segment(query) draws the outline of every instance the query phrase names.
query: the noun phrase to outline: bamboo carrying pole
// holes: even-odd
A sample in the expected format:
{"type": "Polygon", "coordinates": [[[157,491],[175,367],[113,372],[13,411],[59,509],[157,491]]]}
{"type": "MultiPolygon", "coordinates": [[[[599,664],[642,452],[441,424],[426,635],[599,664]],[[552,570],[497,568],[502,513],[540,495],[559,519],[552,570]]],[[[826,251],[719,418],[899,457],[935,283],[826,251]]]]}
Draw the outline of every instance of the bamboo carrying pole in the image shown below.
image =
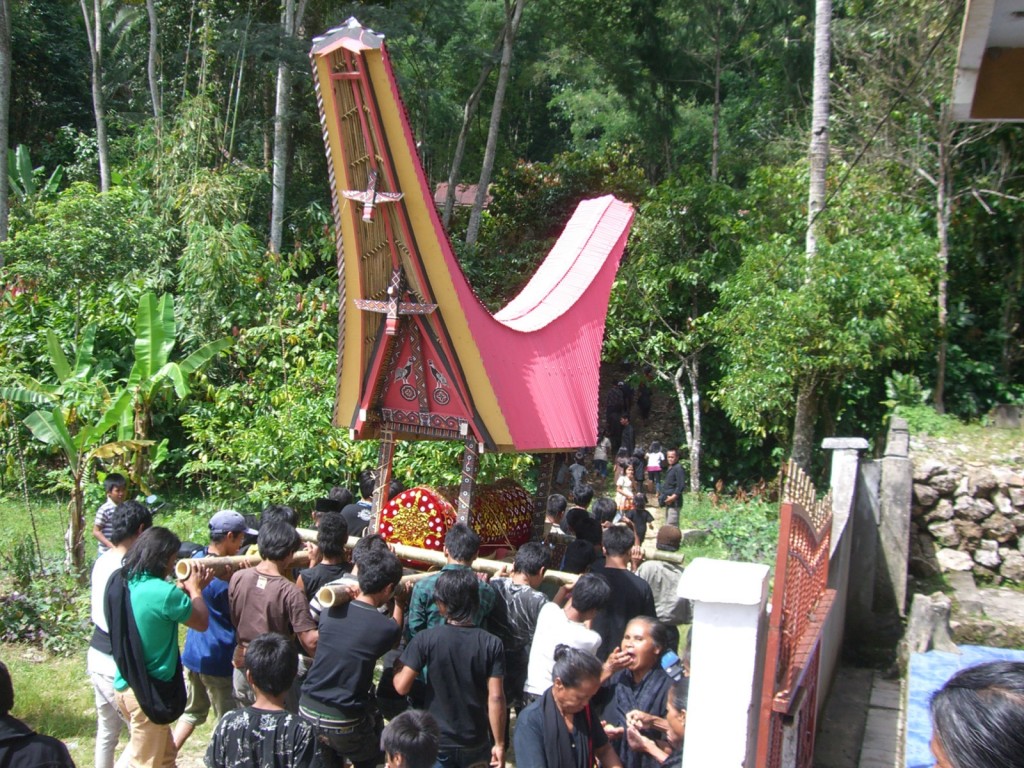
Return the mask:
{"type": "MultiPolygon", "coordinates": [[[[175,566],[175,575],[178,580],[187,580],[191,574],[193,565],[198,564],[205,565],[213,571],[214,576],[222,578],[231,571],[246,567],[250,567],[260,563],[262,559],[257,555],[239,555],[235,556],[210,557],[179,560],[175,566]]],[[[309,566],[309,554],[303,550],[294,553],[291,567],[304,568],[309,566]]]]}
{"type": "MultiPolygon", "coordinates": [[[[321,588],[317,593],[316,597],[324,609],[332,607],[339,598],[343,598],[348,595],[350,587],[347,585],[329,585],[321,588]]],[[[399,584],[411,586],[434,572],[418,572],[404,575],[401,579],[399,584]]]]}

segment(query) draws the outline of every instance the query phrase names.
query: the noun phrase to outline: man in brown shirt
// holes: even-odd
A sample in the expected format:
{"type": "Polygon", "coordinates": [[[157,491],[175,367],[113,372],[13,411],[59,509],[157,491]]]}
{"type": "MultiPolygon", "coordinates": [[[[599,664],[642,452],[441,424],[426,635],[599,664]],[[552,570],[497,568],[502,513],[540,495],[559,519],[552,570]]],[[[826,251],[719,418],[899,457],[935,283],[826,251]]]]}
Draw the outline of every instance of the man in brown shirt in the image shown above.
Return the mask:
{"type": "MultiPolygon", "coordinates": [[[[315,654],[318,637],[317,625],[310,615],[308,602],[301,590],[284,576],[301,541],[296,529],[284,522],[272,521],[264,524],[259,533],[258,542],[259,553],[263,560],[253,568],[241,570],[232,576],[228,593],[231,617],[236,629],[238,643],[236,647],[233,662],[235,669],[233,677],[235,698],[244,706],[252,705],[254,699],[253,693],[245,677],[244,662],[245,650],[251,640],[266,632],[275,632],[297,640],[309,657],[315,654]]],[[[286,698],[286,709],[297,713],[299,688],[302,680],[298,678],[286,698]]]]}

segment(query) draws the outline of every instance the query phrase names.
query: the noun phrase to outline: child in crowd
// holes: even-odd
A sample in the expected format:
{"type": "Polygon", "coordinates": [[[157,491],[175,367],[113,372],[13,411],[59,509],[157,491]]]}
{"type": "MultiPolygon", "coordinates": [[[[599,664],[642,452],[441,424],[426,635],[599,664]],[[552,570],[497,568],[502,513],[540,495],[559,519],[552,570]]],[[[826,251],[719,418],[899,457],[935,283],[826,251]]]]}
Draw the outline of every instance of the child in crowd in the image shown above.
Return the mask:
{"type": "Polygon", "coordinates": [[[109,473],[104,482],[104,487],[107,499],[97,510],[92,533],[98,542],[98,554],[101,555],[113,547],[110,539],[111,531],[111,517],[114,509],[125,500],[127,482],[125,477],[118,473],[109,473]]]}
{"type": "Polygon", "coordinates": [[[665,456],[659,441],[652,442],[646,455],[646,470],[647,478],[653,481],[656,493],[660,494],[661,490],[661,480],[662,466],[665,461],[665,456]]]}
{"type": "Polygon", "coordinates": [[[285,698],[297,675],[298,659],[292,642],[281,634],[265,633],[252,639],[245,652],[246,678],[255,695],[253,705],[226,713],[217,725],[206,753],[205,764],[210,768],[310,768],[318,764],[316,739],[312,727],[301,718],[285,710],[285,698]]]}
{"type": "Polygon", "coordinates": [[[572,486],[574,487],[582,483],[586,475],[586,468],[584,462],[584,455],[582,451],[578,451],[575,455],[573,464],[569,468],[569,473],[572,479],[572,486]]]}
{"type": "Polygon", "coordinates": [[[417,675],[428,669],[426,707],[440,724],[439,764],[461,768],[485,764],[504,766],[506,712],[503,687],[504,653],[502,642],[495,636],[473,625],[480,599],[477,576],[469,569],[441,571],[434,587],[434,597],[445,623],[423,630],[415,635],[400,658],[394,677],[394,688],[401,695],[409,694],[417,675]],[[488,725],[493,744],[489,741],[488,725]]]}
{"type": "Polygon", "coordinates": [[[385,753],[385,768],[432,768],[436,761],[440,734],[437,722],[429,713],[421,710],[408,710],[395,717],[384,729],[381,739],[381,745],[385,753]]]}
{"type": "Polygon", "coordinates": [[[598,436],[598,440],[593,453],[593,465],[595,473],[602,478],[606,478],[608,473],[608,458],[612,448],[612,444],[610,438],[602,431],[598,436]]]}

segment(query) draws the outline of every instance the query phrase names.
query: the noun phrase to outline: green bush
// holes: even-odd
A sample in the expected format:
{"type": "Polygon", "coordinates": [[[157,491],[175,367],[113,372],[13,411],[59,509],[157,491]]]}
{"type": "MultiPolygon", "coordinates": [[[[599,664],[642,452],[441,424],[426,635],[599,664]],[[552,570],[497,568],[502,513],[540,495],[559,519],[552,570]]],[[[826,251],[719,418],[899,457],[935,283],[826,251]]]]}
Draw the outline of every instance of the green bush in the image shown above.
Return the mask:
{"type": "MultiPolygon", "coordinates": [[[[79,585],[74,576],[60,565],[37,571],[22,587],[0,596],[0,641],[27,643],[40,646],[54,653],[67,654],[79,652],[88,641],[91,630],[90,602],[88,588],[79,585]]],[[[26,560],[23,556],[16,560],[16,568],[20,568],[26,560]]],[[[14,573],[16,579],[22,579],[24,574],[14,573]]]]}

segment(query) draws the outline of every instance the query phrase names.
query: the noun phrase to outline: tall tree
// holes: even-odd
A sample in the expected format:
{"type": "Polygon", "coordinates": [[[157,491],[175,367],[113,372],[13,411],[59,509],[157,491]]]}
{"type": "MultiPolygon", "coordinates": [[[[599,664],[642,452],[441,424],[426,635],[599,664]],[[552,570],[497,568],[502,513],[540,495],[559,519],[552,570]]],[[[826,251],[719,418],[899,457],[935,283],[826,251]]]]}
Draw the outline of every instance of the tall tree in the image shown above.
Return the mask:
{"type": "Polygon", "coordinates": [[[92,96],[96,130],[97,151],[100,177],[100,188],[103,193],[110,190],[111,178],[106,115],[103,90],[103,39],[102,0],[84,0],[79,0],[90,51],[91,79],[92,96]]]}
{"type": "Polygon", "coordinates": [[[472,245],[476,243],[479,232],[483,208],[495,162],[502,110],[511,69],[515,40],[521,23],[526,0],[515,0],[513,5],[509,0],[505,0],[505,30],[502,42],[502,52],[499,72],[491,114],[487,140],[482,167],[474,204],[471,211],[465,244],[472,245]]]}
{"type": "Polygon", "coordinates": [[[1001,193],[987,188],[986,170],[964,160],[969,146],[993,133],[993,127],[955,123],[947,107],[961,6],[937,0],[880,0],[844,26],[839,47],[842,70],[839,108],[843,113],[843,125],[855,135],[866,158],[899,164],[908,172],[902,181],[909,194],[920,195],[922,184],[933,211],[938,238],[935,301],[937,326],[935,383],[932,392],[933,407],[944,413],[949,332],[949,260],[953,213],[960,198],[980,198],[1001,193]]]}
{"type": "Polygon", "coordinates": [[[281,16],[281,27],[283,35],[283,49],[278,63],[274,119],[274,136],[270,235],[269,248],[274,253],[280,253],[282,241],[289,148],[290,99],[292,76],[288,47],[295,39],[305,13],[307,0],[284,0],[281,16]]]}
{"type": "MultiPolygon", "coordinates": [[[[10,0],[0,0],[0,160],[5,170],[7,162],[9,139],[9,123],[12,67],[10,0]]],[[[9,187],[5,178],[0,185],[0,241],[7,240],[9,217],[9,187]]],[[[0,252],[0,267],[3,267],[3,256],[0,252]]]]}
{"type": "Polygon", "coordinates": [[[147,63],[147,74],[149,85],[152,109],[158,136],[162,131],[162,121],[163,117],[162,98],[158,76],[158,59],[159,25],[155,0],[146,0],[146,5],[149,29],[149,39],[147,63]]]}
{"type": "MultiPolygon", "coordinates": [[[[829,118],[829,87],[831,56],[831,30],[832,8],[831,0],[816,0],[814,35],[814,68],[812,94],[812,117],[809,159],[808,214],[805,241],[805,257],[809,264],[816,258],[818,250],[818,220],[825,209],[829,146],[828,122],[829,118]]],[[[821,384],[817,370],[812,369],[799,379],[793,430],[792,459],[805,469],[809,468],[814,444],[814,430],[818,409],[819,388],[821,384]]]]}

